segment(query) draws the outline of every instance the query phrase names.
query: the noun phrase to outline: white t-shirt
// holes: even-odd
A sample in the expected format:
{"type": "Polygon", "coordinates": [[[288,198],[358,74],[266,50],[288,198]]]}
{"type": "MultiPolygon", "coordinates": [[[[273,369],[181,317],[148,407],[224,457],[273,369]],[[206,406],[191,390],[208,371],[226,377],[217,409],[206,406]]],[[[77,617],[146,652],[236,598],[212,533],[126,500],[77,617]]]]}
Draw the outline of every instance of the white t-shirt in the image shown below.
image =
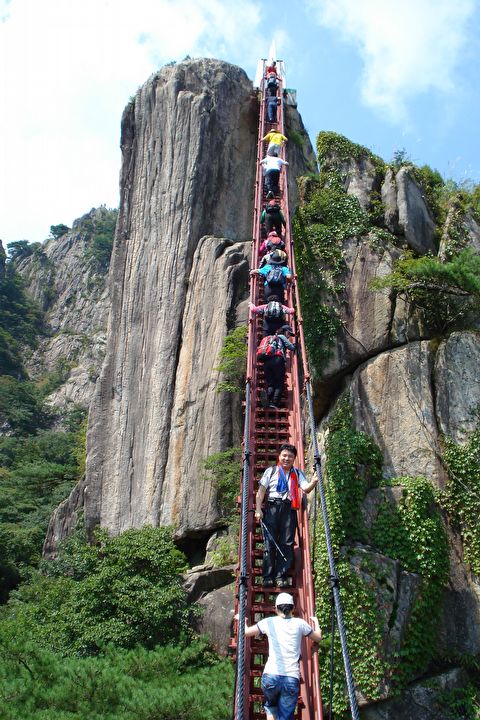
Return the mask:
{"type": "Polygon", "coordinates": [[[261,160],[261,163],[264,167],[265,172],[268,172],[270,170],[276,170],[280,171],[283,164],[284,165],[289,164],[281,158],[273,156],[268,156],[261,160]]]}
{"type": "Polygon", "coordinates": [[[257,624],[260,631],[268,637],[269,647],[269,655],[264,670],[267,674],[288,676],[299,678],[299,660],[302,638],[311,634],[314,629],[303,620],[293,617],[285,618],[276,616],[261,619],[257,624]]]}

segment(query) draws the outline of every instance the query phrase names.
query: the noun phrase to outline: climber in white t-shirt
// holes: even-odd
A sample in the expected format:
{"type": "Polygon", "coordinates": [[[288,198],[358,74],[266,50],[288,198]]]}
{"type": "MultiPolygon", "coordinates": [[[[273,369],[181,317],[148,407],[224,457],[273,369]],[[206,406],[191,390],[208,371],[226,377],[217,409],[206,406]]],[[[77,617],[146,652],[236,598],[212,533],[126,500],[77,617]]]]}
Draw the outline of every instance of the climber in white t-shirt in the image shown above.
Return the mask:
{"type": "Polygon", "coordinates": [[[301,619],[292,616],[294,604],[292,595],[282,592],[276,598],[276,616],[261,619],[255,625],[249,626],[245,623],[245,637],[254,636],[264,634],[268,637],[269,651],[268,659],[263,672],[261,684],[265,699],[264,707],[268,720],[293,720],[295,709],[297,703],[300,683],[299,660],[302,638],[306,637],[315,642],[321,641],[321,631],[316,617],[311,618],[314,628],[301,619]]]}

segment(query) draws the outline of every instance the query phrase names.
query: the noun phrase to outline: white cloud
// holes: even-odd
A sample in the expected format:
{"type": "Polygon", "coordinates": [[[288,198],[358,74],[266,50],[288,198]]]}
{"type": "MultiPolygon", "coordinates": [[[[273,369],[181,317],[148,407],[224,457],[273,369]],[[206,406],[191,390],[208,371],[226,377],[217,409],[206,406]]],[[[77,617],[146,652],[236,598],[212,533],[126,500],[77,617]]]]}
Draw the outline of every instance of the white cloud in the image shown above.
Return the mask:
{"type": "Polygon", "coordinates": [[[0,237],[6,242],[23,238],[35,241],[45,239],[51,224],[71,223],[77,216],[102,203],[113,206],[118,204],[119,143],[121,114],[129,98],[150,74],[168,61],[181,59],[185,56],[215,56],[239,63],[249,59],[253,74],[257,59],[265,53],[265,40],[262,36],[258,4],[252,0],[239,3],[231,0],[47,0],[0,0],[0,96],[3,102],[0,117],[1,154],[0,159],[0,202],[2,206],[0,237]]]}
{"type": "Polygon", "coordinates": [[[357,46],[364,64],[362,79],[362,98],[366,104],[385,112],[392,119],[405,120],[409,101],[421,94],[433,90],[445,93],[452,91],[455,85],[455,69],[467,36],[467,21],[475,10],[475,0],[307,0],[307,5],[314,14],[319,24],[340,33],[343,38],[357,46]]]}

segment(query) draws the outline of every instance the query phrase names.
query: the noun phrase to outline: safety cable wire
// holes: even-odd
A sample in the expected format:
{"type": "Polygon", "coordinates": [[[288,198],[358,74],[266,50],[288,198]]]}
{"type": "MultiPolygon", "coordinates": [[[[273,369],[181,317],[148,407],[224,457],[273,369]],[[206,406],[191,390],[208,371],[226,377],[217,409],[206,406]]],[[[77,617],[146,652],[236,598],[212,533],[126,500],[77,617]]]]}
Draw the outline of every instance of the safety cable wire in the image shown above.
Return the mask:
{"type": "Polygon", "coordinates": [[[352,719],[359,720],[359,712],[350,660],[346,635],[343,618],[343,613],[340,595],[339,582],[334,559],[327,509],[325,492],[320,461],[320,457],[317,440],[310,379],[305,382],[308,405],[311,437],[312,441],[316,474],[317,474],[320,499],[330,571],[331,587],[336,613],[346,679],[352,719]]]}
{"type": "Polygon", "coordinates": [[[311,561],[312,573],[315,578],[315,566],[316,544],[316,534],[317,516],[318,494],[316,485],[314,491],[313,514],[313,543],[311,561]]]}
{"type": "Polygon", "coordinates": [[[235,720],[244,720],[245,680],[245,631],[246,605],[248,577],[247,566],[248,522],[248,498],[250,449],[249,445],[250,425],[250,411],[251,395],[250,380],[247,378],[244,435],[244,452],[241,503],[241,545],[239,591],[239,607],[236,685],[235,691],[236,703],[235,720]]]}
{"type": "Polygon", "coordinates": [[[330,660],[330,675],[329,698],[329,716],[330,720],[334,719],[333,718],[333,694],[334,672],[334,651],[335,629],[335,606],[333,593],[333,589],[331,589],[330,597],[331,603],[331,637],[330,660]]]}

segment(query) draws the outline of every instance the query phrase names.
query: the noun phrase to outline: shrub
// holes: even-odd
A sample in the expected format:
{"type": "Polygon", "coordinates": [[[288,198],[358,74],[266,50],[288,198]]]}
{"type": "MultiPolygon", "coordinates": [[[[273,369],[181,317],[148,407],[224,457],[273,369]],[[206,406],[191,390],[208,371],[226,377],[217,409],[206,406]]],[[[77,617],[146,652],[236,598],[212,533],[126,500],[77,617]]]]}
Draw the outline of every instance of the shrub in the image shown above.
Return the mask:
{"type": "Polygon", "coordinates": [[[0,673],[0,696],[9,700],[2,708],[2,716],[7,720],[46,720],[50,718],[65,720],[174,720],[189,718],[191,720],[224,720],[230,712],[233,690],[233,666],[230,660],[217,658],[204,638],[195,639],[189,646],[170,645],[149,650],[139,647],[127,651],[109,646],[101,656],[84,658],[76,657],[64,657],[34,644],[16,623],[0,623],[1,666],[0,673]]]}
{"type": "Polygon", "coordinates": [[[52,561],[42,563],[42,573],[33,574],[31,581],[12,593],[8,606],[7,618],[16,619],[28,628],[32,638],[43,646],[65,654],[77,653],[83,655],[96,654],[103,647],[111,643],[118,647],[131,648],[138,644],[151,648],[177,640],[189,633],[189,623],[193,610],[186,603],[186,594],[181,585],[181,574],[186,568],[185,556],[174,546],[171,529],[146,527],[140,530],[131,529],[114,538],[105,531],[97,531],[95,545],[76,541],[67,544],[60,554],[60,562],[52,561]]]}
{"type": "Polygon", "coordinates": [[[217,367],[213,370],[223,373],[225,379],[218,384],[217,388],[217,392],[230,392],[239,393],[244,391],[244,382],[247,351],[246,339],[247,333],[247,326],[239,326],[228,333],[225,338],[223,346],[219,354],[217,367]]]}

